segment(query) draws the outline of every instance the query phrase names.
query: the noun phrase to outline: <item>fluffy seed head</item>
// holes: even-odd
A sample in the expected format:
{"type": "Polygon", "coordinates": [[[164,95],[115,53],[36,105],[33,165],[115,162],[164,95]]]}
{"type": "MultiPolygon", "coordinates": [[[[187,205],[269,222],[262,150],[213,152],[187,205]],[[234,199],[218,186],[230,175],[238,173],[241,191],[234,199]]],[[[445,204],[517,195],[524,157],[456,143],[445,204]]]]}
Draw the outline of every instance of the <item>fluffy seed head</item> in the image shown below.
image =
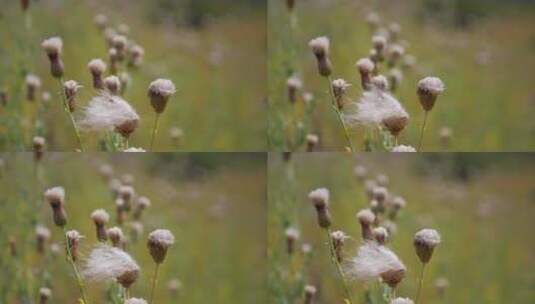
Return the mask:
{"type": "Polygon", "coordinates": [[[170,246],[174,244],[175,240],[174,236],[169,230],[161,229],[157,229],[150,233],[148,237],[148,241],[147,245],[155,263],[160,264],[163,262],[166,256],[167,250],[170,246]]]}
{"type": "Polygon", "coordinates": [[[171,96],[176,92],[176,88],[174,84],[171,80],[167,79],[157,79],[150,83],[148,90],[148,95],[150,98],[151,104],[154,109],[157,113],[161,113],[164,111],[168,101],[171,96]]]}
{"type": "Polygon", "coordinates": [[[371,78],[371,83],[372,87],[382,92],[384,92],[388,91],[389,87],[389,84],[387,78],[383,75],[378,75],[371,78]]]}
{"type": "Polygon", "coordinates": [[[44,287],[40,288],[39,290],[40,304],[46,304],[48,300],[52,297],[52,293],[51,289],[44,287]]]}
{"type": "Polygon", "coordinates": [[[41,238],[42,239],[47,240],[49,239],[51,234],[49,229],[47,227],[40,225],[38,225],[35,230],[35,231],[37,238],[41,238]]]}
{"type": "Polygon", "coordinates": [[[124,302],[126,303],[124,304],[147,304],[147,301],[143,299],[139,298],[130,298],[124,302]]]}
{"type": "Polygon", "coordinates": [[[94,18],[94,22],[97,27],[101,30],[104,30],[108,22],[108,17],[105,15],[101,14],[97,14],[94,18]]]}
{"type": "Polygon", "coordinates": [[[302,82],[300,78],[295,75],[287,79],[288,98],[290,102],[295,103],[297,100],[297,93],[302,87],[302,82]]]}
{"type": "Polygon", "coordinates": [[[419,99],[420,103],[425,111],[429,111],[433,108],[437,98],[445,89],[443,82],[439,78],[433,77],[426,77],[418,82],[417,92],[419,99]]]}
{"type": "Polygon", "coordinates": [[[135,282],[139,274],[140,268],[130,255],[122,250],[105,245],[99,245],[92,250],[86,262],[84,269],[82,273],[85,279],[89,281],[102,281],[117,280],[123,287],[128,288],[135,282]]]}
{"type": "Polygon", "coordinates": [[[317,292],[317,288],[311,285],[306,285],[304,288],[305,299],[304,300],[304,304],[311,304],[313,303],[313,299],[315,296],[317,292]]]}
{"type": "Polygon", "coordinates": [[[385,201],[388,194],[388,190],[384,187],[375,187],[373,190],[373,198],[379,202],[379,204],[383,204],[385,201]]]}
{"type": "Polygon", "coordinates": [[[124,235],[122,229],[118,227],[112,227],[107,230],[107,235],[110,240],[111,240],[114,247],[122,247],[124,239],[124,235]]]}
{"type": "Polygon", "coordinates": [[[119,51],[121,51],[125,49],[127,43],[127,39],[125,36],[121,35],[115,35],[112,39],[112,43],[113,47],[119,51]]]}
{"type": "Polygon", "coordinates": [[[381,35],[376,35],[372,37],[372,42],[374,49],[375,49],[379,52],[383,50],[385,47],[387,42],[385,37],[381,35]]]}
{"type": "Polygon", "coordinates": [[[43,41],[41,45],[46,52],[49,56],[56,56],[61,55],[62,51],[63,45],[62,39],[59,37],[52,37],[43,41]]]}
{"type": "Polygon", "coordinates": [[[357,61],[356,66],[361,74],[367,74],[372,73],[375,67],[375,65],[372,60],[371,60],[368,58],[362,58],[357,61]]]}
{"type": "Polygon", "coordinates": [[[416,152],[416,149],[414,147],[407,145],[399,145],[392,148],[392,152],[399,152],[403,153],[404,152],[416,152]]]}
{"type": "Polygon", "coordinates": [[[325,207],[328,206],[329,202],[329,190],[325,188],[319,188],[312,191],[308,194],[308,197],[311,201],[316,207],[321,206],[325,207]]]}
{"type": "Polygon", "coordinates": [[[290,227],[285,230],[285,235],[287,239],[290,239],[295,240],[299,239],[300,234],[298,229],[297,229],[293,227],[290,227]]]}
{"type": "Polygon", "coordinates": [[[65,196],[65,191],[63,187],[54,187],[45,191],[44,196],[48,203],[53,207],[58,207],[63,205],[64,204],[65,196]]]}
{"type": "Polygon", "coordinates": [[[352,85],[343,79],[336,79],[332,81],[332,86],[334,95],[336,99],[339,109],[341,109],[343,105],[343,101],[342,99],[347,89],[352,85]]]}
{"type": "Polygon", "coordinates": [[[307,151],[310,152],[314,151],[315,147],[319,144],[319,136],[315,134],[307,134],[306,138],[307,146],[307,151]]]}
{"type": "Polygon", "coordinates": [[[364,225],[368,226],[373,224],[375,220],[375,216],[373,212],[369,209],[363,209],[358,212],[356,216],[360,224],[364,226],[364,225]]]}
{"type": "Polygon", "coordinates": [[[373,12],[371,12],[367,15],[366,20],[369,26],[373,29],[375,29],[380,25],[381,21],[380,17],[377,13],[373,12]]]}
{"type": "Polygon", "coordinates": [[[394,299],[389,303],[392,304],[414,304],[414,303],[411,299],[407,298],[403,298],[399,297],[399,298],[394,299]]]}
{"type": "Polygon", "coordinates": [[[105,62],[101,59],[97,58],[96,59],[92,59],[88,64],[88,68],[91,73],[95,75],[99,75],[103,74],[106,70],[107,66],[105,62]]]}
{"type": "Polygon", "coordinates": [[[32,87],[33,89],[37,89],[41,87],[41,81],[39,77],[35,75],[31,74],[28,74],[25,79],[26,83],[26,84],[28,87],[32,87]]]}
{"type": "Polygon", "coordinates": [[[112,75],[105,78],[104,79],[104,83],[105,87],[108,91],[110,93],[114,95],[118,95],[120,93],[121,87],[121,83],[120,78],[114,75],[112,75]]]}
{"type": "Polygon", "coordinates": [[[441,241],[440,234],[436,230],[432,229],[423,229],[419,231],[414,235],[414,244],[416,252],[422,263],[428,263],[432,256],[434,249],[441,241]]]}
{"type": "Polygon", "coordinates": [[[356,165],[353,171],[356,177],[361,180],[365,178],[368,172],[366,168],[367,167],[365,167],[361,165],[356,165]]]}
{"type": "Polygon", "coordinates": [[[328,38],[324,36],[322,37],[318,37],[313,39],[309,41],[309,46],[316,57],[323,57],[328,56],[329,52],[330,42],[328,38]]]}
{"type": "Polygon", "coordinates": [[[356,256],[352,258],[350,262],[346,266],[345,271],[349,278],[364,281],[368,281],[375,280],[380,278],[391,287],[395,288],[403,278],[406,271],[406,267],[397,256],[396,254],[386,247],[373,242],[367,242],[359,248],[356,256]]]}
{"type": "Polygon", "coordinates": [[[106,210],[102,209],[96,209],[98,210],[94,210],[91,214],[91,219],[98,225],[105,225],[109,220],[109,215],[106,210]]]}
{"type": "Polygon", "coordinates": [[[376,240],[378,244],[383,245],[385,244],[388,238],[388,233],[385,227],[378,227],[373,229],[373,236],[375,240],[376,240]]]}
{"type": "Polygon", "coordinates": [[[139,120],[139,116],[129,103],[121,98],[107,93],[102,93],[99,95],[95,96],[84,110],[83,118],[79,122],[79,124],[84,131],[110,131],[115,130],[120,133],[123,137],[127,137],[134,132],[138,125],[139,120]]]}

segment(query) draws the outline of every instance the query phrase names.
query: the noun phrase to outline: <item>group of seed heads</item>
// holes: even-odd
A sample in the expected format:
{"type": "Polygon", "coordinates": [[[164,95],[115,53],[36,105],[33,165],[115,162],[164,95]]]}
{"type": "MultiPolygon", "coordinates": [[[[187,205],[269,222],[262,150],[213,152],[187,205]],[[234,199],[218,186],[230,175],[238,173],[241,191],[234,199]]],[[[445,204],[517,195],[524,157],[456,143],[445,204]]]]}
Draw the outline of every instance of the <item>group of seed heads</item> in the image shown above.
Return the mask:
{"type": "MultiPolygon", "coordinates": [[[[71,265],[80,291],[80,299],[86,304],[90,303],[85,292],[85,282],[115,280],[124,290],[123,296],[125,303],[154,303],[154,293],[156,288],[158,269],[165,261],[168,251],[175,241],[174,235],[167,229],[156,229],[147,236],[147,244],[148,252],[155,264],[156,271],[152,279],[152,286],[149,301],[130,297],[129,289],[137,280],[141,269],[127,251],[129,242],[136,242],[143,233],[143,226],[142,222],[144,211],[152,204],[147,197],[139,196],[135,193],[133,186],[134,179],[132,175],[126,174],[119,179],[115,177],[111,166],[104,164],[99,169],[100,173],[108,184],[117,208],[116,226],[107,228],[110,221],[110,214],[104,209],[96,209],[89,216],[94,225],[97,244],[93,248],[86,259],[83,259],[83,266],[79,267],[80,261],[81,240],[85,238],[79,231],[67,228],[69,222],[66,203],[66,193],[64,187],[54,187],[47,189],[44,193],[45,202],[51,207],[53,224],[61,229],[65,239],[65,249],[67,260],[71,265]],[[127,236],[122,232],[125,227],[130,228],[131,236],[127,236]]],[[[40,255],[44,255],[52,233],[46,226],[38,225],[35,230],[36,240],[36,250],[40,255]]],[[[52,296],[52,289],[48,286],[39,289],[39,300],[41,304],[47,304],[52,296]]],[[[169,284],[168,289],[175,295],[182,284],[174,278],[169,284]]],[[[60,250],[58,244],[49,247],[56,256],[60,250]]],[[[10,243],[12,254],[16,256],[16,244],[14,240],[10,243]]]]}
{"type": "MultiPolygon", "coordinates": [[[[334,221],[330,211],[330,191],[324,187],[313,190],[307,196],[316,212],[316,218],[318,226],[329,233],[329,252],[336,266],[340,268],[340,277],[346,291],[346,302],[353,303],[349,286],[352,280],[367,281],[379,281],[391,289],[389,304],[414,304],[413,300],[406,298],[394,298],[394,292],[405,277],[407,268],[395,253],[388,246],[397,232],[397,220],[407,204],[404,198],[388,190],[389,182],[389,177],[381,173],[374,178],[370,178],[366,167],[359,165],[354,168],[354,173],[369,201],[369,207],[362,209],[356,213],[356,218],[361,228],[361,243],[355,256],[349,256],[345,254],[346,240],[354,238],[342,230],[332,230],[334,221]]],[[[422,269],[431,261],[436,246],[440,244],[441,240],[439,233],[433,229],[423,229],[415,233],[413,242],[416,255],[422,265],[422,269]]],[[[287,247],[287,252],[290,256],[294,254],[300,234],[299,230],[294,227],[288,227],[285,232],[287,247]]],[[[313,303],[317,293],[317,287],[310,285],[306,285],[303,291],[304,303],[313,303]]],[[[422,270],[419,280],[418,290],[415,298],[417,303],[421,303],[421,293],[424,272],[422,270]]],[[[442,278],[436,282],[437,290],[443,292],[447,285],[447,280],[442,278]]]]}

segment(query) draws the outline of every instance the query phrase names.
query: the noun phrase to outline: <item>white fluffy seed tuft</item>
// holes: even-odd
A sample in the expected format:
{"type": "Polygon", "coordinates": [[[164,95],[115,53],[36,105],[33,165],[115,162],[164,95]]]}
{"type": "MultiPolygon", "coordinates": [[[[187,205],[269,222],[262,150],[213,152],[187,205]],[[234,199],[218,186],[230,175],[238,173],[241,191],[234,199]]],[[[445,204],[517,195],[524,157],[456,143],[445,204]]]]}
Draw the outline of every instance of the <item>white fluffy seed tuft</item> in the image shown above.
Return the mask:
{"type": "Polygon", "coordinates": [[[373,212],[369,209],[363,209],[358,212],[356,216],[358,220],[361,224],[367,225],[371,225],[375,220],[375,216],[373,212]]]}
{"type": "Polygon", "coordinates": [[[330,44],[329,38],[328,38],[324,36],[322,37],[318,37],[313,39],[309,41],[309,46],[312,50],[314,54],[328,54],[329,50],[330,44]]]}
{"type": "Polygon", "coordinates": [[[374,70],[375,66],[373,62],[373,61],[368,58],[362,58],[357,61],[356,66],[358,69],[360,73],[367,74],[371,73],[374,70]]]}
{"type": "Polygon", "coordinates": [[[65,191],[63,187],[61,187],[57,186],[59,187],[54,187],[49,189],[45,191],[44,195],[46,200],[50,202],[58,201],[63,202],[65,198],[65,191]]]}
{"type": "Polygon", "coordinates": [[[91,73],[98,74],[103,74],[105,71],[107,67],[106,63],[102,60],[97,58],[96,59],[92,59],[88,64],[88,69],[89,69],[91,73]]]}
{"type": "Polygon", "coordinates": [[[402,271],[407,270],[405,266],[397,256],[396,254],[386,247],[373,242],[367,242],[359,248],[356,256],[351,259],[350,262],[345,265],[345,273],[352,279],[362,281],[369,281],[379,279],[382,274],[392,271],[402,271]]]}
{"type": "Polygon", "coordinates": [[[157,244],[160,244],[167,247],[173,245],[175,241],[174,235],[168,230],[164,229],[157,229],[150,233],[148,237],[149,242],[157,244]]]}
{"type": "Polygon", "coordinates": [[[426,77],[418,82],[418,90],[431,93],[431,94],[436,95],[440,94],[445,90],[445,86],[441,79],[440,79],[436,77],[426,77]]]}
{"type": "Polygon", "coordinates": [[[139,117],[137,113],[129,103],[120,97],[111,95],[104,92],[92,99],[89,104],[84,110],[83,118],[79,122],[79,124],[84,131],[110,131],[130,121],[139,121],[139,117]]]}
{"type": "Polygon", "coordinates": [[[414,147],[407,145],[399,145],[392,148],[392,152],[416,152],[416,149],[414,147]]]}
{"type": "Polygon", "coordinates": [[[110,217],[106,210],[102,209],[96,209],[98,210],[94,210],[91,214],[91,218],[95,223],[104,224],[108,222],[110,217]]]}
{"type": "Polygon", "coordinates": [[[327,205],[329,202],[329,190],[325,188],[319,188],[312,191],[308,194],[308,198],[315,204],[323,204],[327,205]]]}
{"type": "Polygon", "coordinates": [[[172,95],[176,92],[176,88],[174,84],[171,80],[167,79],[157,79],[150,83],[149,88],[149,92],[165,97],[168,97],[172,95]]]}
{"type": "Polygon", "coordinates": [[[419,231],[414,235],[414,240],[419,243],[425,244],[430,247],[434,247],[441,243],[441,239],[440,235],[436,230],[432,229],[423,229],[419,231]]]}
{"type": "Polygon", "coordinates": [[[118,278],[127,273],[138,272],[140,269],[138,265],[130,255],[122,250],[105,245],[99,245],[92,250],[86,262],[85,267],[82,273],[85,279],[89,281],[103,282],[118,278]]]}
{"type": "Polygon", "coordinates": [[[52,37],[43,41],[41,45],[45,51],[49,54],[60,54],[62,53],[63,43],[62,39],[59,37],[52,37]]]}

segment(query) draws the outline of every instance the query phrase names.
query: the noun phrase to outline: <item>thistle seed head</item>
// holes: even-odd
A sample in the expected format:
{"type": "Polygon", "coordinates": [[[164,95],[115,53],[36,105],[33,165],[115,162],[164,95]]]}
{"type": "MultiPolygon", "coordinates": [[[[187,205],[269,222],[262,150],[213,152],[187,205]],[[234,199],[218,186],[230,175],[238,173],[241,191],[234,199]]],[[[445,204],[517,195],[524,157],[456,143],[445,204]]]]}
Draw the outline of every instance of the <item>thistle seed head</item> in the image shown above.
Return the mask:
{"type": "Polygon", "coordinates": [[[395,299],[394,299],[389,303],[392,304],[414,304],[414,303],[411,299],[407,298],[403,298],[399,297],[395,299]]]}
{"type": "Polygon", "coordinates": [[[288,78],[287,82],[288,98],[291,103],[295,103],[297,100],[297,95],[298,91],[302,88],[302,82],[300,78],[294,75],[293,77],[288,78]]]}
{"type": "Polygon", "coordinates": [[[67,247],[69,245],[70,257],[74,263],[75,262],[76,262],[78,258],[78,254],[79,244],[80,240],[83,238],[78,231],[74,230],[70,230],[66,232],[67,241],[68,241],[67,247]]]}
{"type": "Polygon", "coordinates": [[[440,234],[436,230],[432,229],[423,229],[419,231],[414,235],[414,244],[416,252],[421,262],[425,264],[429,262],[433,254],[434,249],[441,241],[440,234]]]}
{"type": "Polygon", "coordinates": [[[176,87],[172,81],[168,79],[155,79],[149,86],[148,91],[148,95],[150,98],[151,104],[157,114],[162,113],[165,109],[169,99],[176,91],[176,87]]]}
{"type": "Polygon", "coordinates": [[[37,92],[41,87],[41,81],[39,77],[35,75],[32,74],[28,74],[25,79],[26,85],[26,97],[28,101],[35,101],[37,93],[37,92]]]}
{"type": "Polygon", "coordinates": [[[84,278],[89,281],[107,281],[115,279],[125,288],[129,288],[138,278],[140,269],[136,262],[132,258],[129,254],[120,249],[104,245],[99,245],[92,250],[86,262],[86,264],[82,273],[84,278]]]}
{"type": "Polygon", "coordinates": [[[108,92],[113,95],[119,95],[120,93],[121,87],[121,83],[120,79],[116,76],[114,75],[112,75],[105,78],[104,79],[104,85],[108,92]]]}
{"type": "Polygon", "coordinates": [[[65,193],[64,188],[60,187],[54,187],[45,191],[44,195],[45,199],[50,205],[52,207],[54,223],[58,226],[62,227],[66,224],[67,220],[67,215],[64,209],[65,193]]]}
{"type": "Polygon", "coordinates": [[[411,146],[407,145],[399,145],[392,148],[392,152],[399,152],[403,153],[410,152],[417,152],[415,148],[411,146]]]}
{"type": "Polygon", "coordinates": [[[316,287],[315,287],[311,285],[306,285],[304,288],[304,304],[312,304],[317,291],[316,287]]]}
{"type": "Polygon", "coordinates": [[[124,242],[125,240],[123,232],[121,228],[117,227],[112,227],[107,230],[107,237],[111,240],[113,247],[119,248],[123,248],[124,242]]]}
{"type": "Polygon", "coordinates": [[[307,152],[312,152],[318,146],[319,142],[319,136],[315,134],[307,134],[306,138],[307,146],[307,152]]]}
{"type": "Polygon", "coordinates": [[[389,84],[387,78],[383,75],[378,75],[371,78],[371,86],[376,89],[382,92],[387,92],[389,89],[389,84]]]}
{"type": "Polygon", "coordinates": [[[58,37],[53,37],[43,41],[41,45],[47,54],[51,65],[50,66],[51,75],[56,78],[62,78],[64,71],[64,66],[61,57],[63,45],[62,39],[58,37]]]}
{"type": "Polygon", "coordinates": [[[51,289],[44,287],[43,287],[39,289],[39,298],[40,304],[44,304],[48,303],[48,300],[52,297],[52,293],[51,289]]]}
{"type": "Polygon", "coordinates": [[[285,234],[287,243],[287,252],[290,256],[294,253],[295,249],[295,244],[298,239],[299,239],[300,235],[298,228],[290,227],[285,230],[285,234]]]}
{"type": "Polygon", "coordinates": [[[160,264],[164,261],[169,247],[174,244],[175,240],[174,236],[169,230],[161,229],[157,229],[150,233],[148,237],[148,241],[147,245],[149,249],[151,255],[155,263],[160,264]]]}
{"type": "Polygon", "coordinates": [[[385,227],[378,227],[373,229],[373,236],[377,243],[381,245],[384,245],[388,239],[388,233],[385,227]]]}
{"type": "Polygon", "coordinates": [[[420,103],[425,111],[429,111],[433,108],[437,98],[441,94],[442,94],[445,89],[444,83],[438,78],[434,77],[426,77],[418,82],[417,95],[418,93],[420,103]]]}
{"type": "Polygon", "coordinates": [[[40,136],[35,136],[32,141],[33,145],[34,155],[34,157],[36,161],[40,161],[42,158],[43,157],[45,148],[46,142],[45,138],[40,136]]]}
{"type": "Polygon", "coordinates": [[[106,15],[102,14],[97,14],[94,18],[94,22],[98,29],[102,31],[105,29],[108,23],[108,18],[106,15]]]}

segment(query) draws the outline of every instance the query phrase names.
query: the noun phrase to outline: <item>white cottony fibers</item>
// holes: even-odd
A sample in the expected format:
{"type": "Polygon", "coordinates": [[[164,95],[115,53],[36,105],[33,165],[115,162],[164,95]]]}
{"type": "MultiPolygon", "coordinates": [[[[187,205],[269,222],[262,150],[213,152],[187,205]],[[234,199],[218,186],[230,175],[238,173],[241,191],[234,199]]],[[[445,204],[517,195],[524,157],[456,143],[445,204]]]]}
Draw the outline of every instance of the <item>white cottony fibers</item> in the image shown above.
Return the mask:
{"type": "Polygon", "coordinates": [[[414,239],[416,241],[420,243],[425,244],[430,247],[434,247],[440,243],[441,239],[440,235],[436,230],[432,229],[422,229],[415,234],[414,239]]]}
{"type": "Polygon", "coordinates": [[[41,45],[45,50],[48,54],[61,54],[63,45],[62,39],[58,37],[51,37],[51,38],[44,40],[41,45]]]}
{"type": "Polygon", "coordinates": [[[119,278],[126,274],[139,271],[140,269],[138,265],[129,254],[120,249],[104,245],[99,245],[92,250],[86,262],[85,268],[82,273],[85,279],[89,281],[96,281],[101,282],[119,278]]]}
{"type": "Polygon", "coordinates": [[[108,131],[120,126],[130,121],[139,121],[139,116],[129,103],[120,97],[111,95],[103,92],[92,99],[89,104],[84,110],[83,118],[79,122],[79,124],[84,131],[108,131]]]}
{"type": "Polygon", "coordinates": [[[405,266],[400,260],[395,253],[386,247],[373,242],[367,242],[359,248],[356,256],[351,259],[345,266],[345,271],[349,278],[362,281],[369,281],[379,279],[382,274],[392,271],[398,271],[407,269],[405,266]]]}
{"type": "Polygon", "coordinates": [[[45,239],[49,239],[51,234],[49,229],[46,227],[41,225],[37,225],[35,231],[36,235],[41,238],[45,239]]]}
{"type": "Polygon", "coordinates": [[[437,95],[442,93],[445,89],[444,82],[443,84],[442,80],[436,77],[426,77],[418,82],[418,90],[431,93],[433,95],[437,95]]]}
{"type": "Polygon", "coordinates": [[[319,188],[312,191],[308,194],[308,198],[315,204],[328,204],[329,200],[329,190],[325,188],[319,188]]]}
{"type": "Polygon", "coordinates": [[[63,187],[54,187],[45,191],[44,195],[46,200],[50,202],[57,202],[55,201],[63,202],[65,197],[65,191],[63,187]]]}
{"type": "Polygon", "coordinates": [[[41,87],[41,81],[39,77],[35,75],[32,74],[28,74],[25,79],[27,85],[33,87],[33,88],[37,88],[41,87]]]}
{"type": "Polygon", "coordinates": [[[375,66],[373,62],[373,61],[368,58],[362,58],[357,61],[356,66],[361,73],[370,73],[374,70],[375,66]]]}
{"type": "Polygon", "coordinates": [[[302,82],[299,77],[294,75],[295,76],[289,77],[287,81],[287,85],[289,88],[300,89],[302,86],[302,82]]]}
{"type": "Polygon", "coordinates": [[[124,152],[146,152],[146,150],[142,148],[131,147],[129,148],[122,151],[124,152]]]}
{"type": "Polygon", "coordinates": [[[92,59],[88,64],[88,68],[92,73],[97,74],[103,74],[106,69],[106,64],[103,60],[96,58],[98,59],[92,59]]]}
{"type": "Polygon", "coordinates": [[[371,225],[375,220],[375,216],[373,212],[369,209],[364,209],[360,211],[359,211],[356,216],[359,222],[366,225],[371,225]]]}
{"type": "Polygon", "coordinates": [[[165,79],[157,79],[150,83],[149,88],[149,92],[165,97],[168,97],[172,95],[176,92],[176,88],[174,84],[171,80],[165,79]]]}
{"type": "Polygon", "coordinates": [[[175,243],[175,239],[173,235],[169,230],[163,229],[157,229],[150,233],[148,237],[149,242],[163,245],[164,246],[170,246],[175,243]]]}
{"type": "Polygon", "coordinates": [[[69,81],[65,81],[63,85],[65,90],[67,91],[67,90],[74,93],[75,94],[79,89],[83,87],[83,86],[78,83],[77,81],[73,80],[67,80],[69,81]]]}
{"type": "Polygon", "coordinates": [[[299,230],[293,227],[290,227],[286,229],[285,232],[286,237],[289,239],[297,240],[299,238],[300,234],[299,230]]]}
{"type": "Polygon", "coordinates": [[[96,209],[98,210],[94,210],[91,214],[91,218],[94,222],[103,224],[108,222],[109,220],[109,214],[103,209],[96,209]]]}
{"type": "Polygon", "coordinates": [[[395,146],[392,150],[392,152],[416,152],[416,149],[414,147],[407,145],[397,145],[399,146],[395,146]]]}
{"type": "Polygon", "coordinates": [[[359,102],[352,103],[353,107],[349,107],[348,110],[343,113],[343,117],[346,123],[350,126],[355,127],[359,125],[368,126],[380,126],[385,120],[393,118],[399,118],[408,119],[409,115],[398,100],[388,93],[382,92],[376,89],[370,91],[364,92],[359,102]]]}
{"type": "Polygon", "coordinates": [[[330,42],[328,38],[324,36],[322,37],[318,37],[313,39],[309,41],[309,46],[312,50],[314,54],[318,54],[327,55],[329,51],[330,42]]]}
{"type": "Polygon", "coordinates": [[[126,299],[125,304],[147,304],[147,301],[143,299],[139,298],[131,298],[127,300],[126,299]]]}
{"type": "Polygon", "coordinates": [[[372,77],[371,82],[372,86],[376,88],[378,90],[384,92],[388,90],[389,86],[389,84],[387,78],[383,75],[379,75],[372,77]]]}
{"type": "Polygon", "coordinates": [[[394,299],[389,303],[392,304],[414,304],[414,303],[411,299],[407,298],[403,298],[399,297],[399,298],[394,299]]]}

